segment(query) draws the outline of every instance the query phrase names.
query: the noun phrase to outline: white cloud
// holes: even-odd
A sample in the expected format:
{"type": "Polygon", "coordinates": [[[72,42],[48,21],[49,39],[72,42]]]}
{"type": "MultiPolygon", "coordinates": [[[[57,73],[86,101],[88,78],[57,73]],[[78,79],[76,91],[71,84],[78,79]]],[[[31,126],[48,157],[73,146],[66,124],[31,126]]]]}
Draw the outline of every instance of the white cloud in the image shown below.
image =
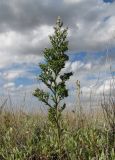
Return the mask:
{"type": "Polygon", "coordinates": [[[24,70],[11,70],[11,71],[3,73],[3,78],[7,80],[12,80],[16,78],[24,76],[25,73],[24,70]]]}
{"type": "Polygon", "coordinates": [[[71,3],[69,4],[74,3],[78,3],[84,1],[82,0],[64,0],[65,3],[71,3]]]}
{"type": "MultiPolygon", "coordinates": [[[[15,86],[17,85],[13,82],[7,82],[9,83],[5,83],[3,86],[3,92],[5,95],[9,95],[13,96],[11,95],[16,96],[17,92],[19,97],[20,96],[22,95],[19,95],[18,91],[19,92],[24,89],[22,88],[24,87],[23,84],[18,85],[20,86],[15,86]]],[[[26,90],[23,91],[26,92],[26,90]]]]}
{"type": "Polygon", "coordinates": [[[15,87],[15,83],[12,82],[4,84],[4,86],[2,86],[6,89],[9,89],[10,87],[10,89],[15,87]]]}
{"type": "Polygon", "coordinates": [[[70,50],[89,51],[100,50],[104,50],[109,42],[113,47],[115,44],[115,28],[114,30],[115,22],[115,11],[114,13],[115,7],[115,3],[110,4],[104,3],[104,2],[100,0],[96,1],[85,0],[80,4],[77,6],[81,8],[79,9],[78,7],[78,11],[76,14],[77,18],[76,18],[74,27],[70,29],[70,50]]]}
{"type": "Polygon", "coordinates": [[[29,35],[19,33],[14,31],[10,31],[5,33],[1,33],[0,36],[0,57],[2,57],[2,59],[0,59],[0,68],[7,67],[5,66],[11,65],[14,63],[37,63],[41,61],[42,60],[42,56],[41,56],[43,47],[42,49],[42,47],[45,40],[48,39],[48,35],[52,33],[52,27],[46,26],[46,25],[35,29],[30,32],[29,35]],[[38,52],[38,56],[37,54],[38,52]]]}
{"type": "Polygon", "coordinates": [[[87,68],[85,69],[90,70],[92,66],[92,64],[90,63],[86,63],[88,64],[85,64],[84,68],[87,68]]]}
{"type": "Polygon", "coordinates": [[[98,24],[97,25],[97,26],[93,32],[95,33],[91,35],[93,35],[92,38],[92,40],[93,38],[95,42],[106,42],[106,43],[110,41],[115,39],[115,26],[114,28],[115,24],[115,16],[111,16],[106,22],[103,21],[98,24]]]}
{"type": "Polygon", "coordinates": [[[115,90],[115,83],[114,79],[110,78],[106,80],[105,80],[102,85],[100,85],[97,91],[97,93],[105,93],[106,94],[111,91],[115,90]]]}
{"type": "Polygon", "coordinates": [[[70,71],[74,73],[76,76],[76,72],[77,73],[81,72],[84,71],[82,72],[90,70],[92,66],[91,62],[85,63],[81,61],[75,60],[77,61],[71,62],[70,61],[66,62],[64,69],[63,68],[62,73],[70,71]]]}
{"type": "Polygon", "coordinates": [[[20,55],[11,53],[10,51],[10,53],[6,52],[0,52],[0,57],[3,57],[1,58],[0,59],[0,68],[4,68],[12,65],[13,64],[24,64],[22,63],[29,64],[33,64],[31,63],[37,64],[43,60],[43,57],[42,56],[34,55],[21,55],[23,54],[20,55]]]}
{"type": "MultiPolygon", "coordinates": [[[[23,34],[15,31],[10,31],[3,33],[0,34],[0,51],[3,52],[10,52],[20,55],[18,54],[23,54],[24,51],[26,54],[26,49],[28,52],[28,54],[30,54],[28,48],[32,47],[31,48],[30,50],[31,52],[32,48],[34,49],[38,48],[43,45],[41,42],[44,41],[48,40],[48,35],[50,35],[51,34],[53,29],[52,28],[52,27],[45,25],[38,28],[34,29],[29,33],[27,34],[23,34]]],[[[35,54],[33,53],[35,52],[31,53],[31,54],[35,54]]]]}
{"type": "Polygon", "coordinates": [[[76,61],[72,63],[71,66],[73,72],[75,72],[81,68],[83,68],[84,64],[84,63],[80,61],[76,61]]]}

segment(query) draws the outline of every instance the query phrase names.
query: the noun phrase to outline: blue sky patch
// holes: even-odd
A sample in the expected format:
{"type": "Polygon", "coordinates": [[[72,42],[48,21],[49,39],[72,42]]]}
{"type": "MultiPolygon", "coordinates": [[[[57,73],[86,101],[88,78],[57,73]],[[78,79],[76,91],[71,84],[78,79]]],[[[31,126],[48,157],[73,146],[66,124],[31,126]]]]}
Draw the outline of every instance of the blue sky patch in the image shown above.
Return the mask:
{"type": "Polygon", "coordinates": [[[33,80],[31,79],[29,79],[25,77],[23,78],[19,78],[14,81],[16,85],[16,86],[23,85],[25,86],[34,84],[33,80]]]}
{"type": "Polygon", "coordinates": [[[106,3],[110,3],[115,2],[115,0],[102,0],[106,3]]]}
{"type": "Polygon", "coordinates": [[[84,61],[84,60],[87,55],[87,53],[85,52],[81,52],[79,53],[72,53],[68,54],[69,58],[70,61],[73,62],[77,60],[78,61],[84,61]]]}

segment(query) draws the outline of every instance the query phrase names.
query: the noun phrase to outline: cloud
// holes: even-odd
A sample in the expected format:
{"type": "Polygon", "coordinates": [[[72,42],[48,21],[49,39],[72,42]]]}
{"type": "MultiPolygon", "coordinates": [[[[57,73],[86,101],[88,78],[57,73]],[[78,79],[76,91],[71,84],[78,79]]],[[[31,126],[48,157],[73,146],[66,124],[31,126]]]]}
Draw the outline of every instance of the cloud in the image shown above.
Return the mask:
{"type": "Polygon", "coordinates": [[[12,80],[17,78],[26,76],[25,73],[27,73],[23,71],[25,70],[14,70],[10,71],[8,73],[8,71],[3,73],[3,78],[6,80],[12,80]]]}
{"type": "Polygon", "coordinates": [[[27,65],[36,64],[37,66],[38,63],[43,61],[43,57],[35,55],[28,55],[30,56],[26,55],[22,55],[24,54],[19,55],[5,52],[0,52],[0,57],[2,57],[0,60],[0,69],[2,69],[6,68],[15,64],[23,64],[27,65]]]}
{"type": "Polygon", "coordinates": [[[0,19],[1,31],[0,40],[5,48],[8,48],[10,52],[15,51],[15,54],[27,53],[28,54],[35,54],[38,50],[38,53],[42,49],[47,46],[48,42],[47,35],[51,33],[51,29],[55,22],[57,16],[60,15],[64,21],[65,25],[69,26],[70,32],[69,41],[70,39],[70,50],[85,50],[89,51],[94,50],[99,50],[105,48],[109,40],[113,44],[115,44],[114,36],[115,34],[114,26],[115,24],[115,15],[114,11],[115,7],[115,3],[109,4],[105,3],[101,0],[75,0],[71,1],[67,0],[60,0],[55,2],[55,4],[53,0],[47,0],[46,2],[42,1],[34,0],[33,1],[29,0],[19,0],[21,1],[13,0],[6,1],[0,1],[0,19]],[[15,40],[15,45],[13,46],[15,40]],[[4,43],[4,39],[6,40],[4,43]]]}
{"type": "Polygon", "coordinates": [[[47,41],[45,44],[46,39],[48,39],[48,35],[52,32],[52,28],[47,26],[43,26],[41,27],[36,29],[31,31],[32,32],[28,35],[24,35],[26,34],[19,33],[15,31],[10,31],[5,33],[1,33],[0,36],[0,57],[1,55],[2,59],[0,59],[0,68],[1,68],[13,63],[38,63],[44,57],[40,56],[42,55],[42,51],[44,47],[48,46],[48,45],[47,41]]]}
{"type": "MultiPolygon", "coordinates": [[[[31,31],[29,34],[29,35],[24,34],[16,32],[17,31],[10,31],[5,33],[1,33],[0,36],[0,40],[2,43],[0,45],[0,51],[6,52],[10,52],[9,51],[13,54],[14,53],[19,55],[20,54],[41,54],[40,51],[42,50],[43,46],[43,40],[44,42],[47,38],[48,40],[48,35],[52,33],[52,28],[46,25],[31,31]]],[[[46,45],[47,47],[47,44],[46,45]]]]}
{"type": "Polygon", "coordinates": [[[115,92],[115,83],[113,78],[110,78],[106,80],[103,82],[104,83],[100,85],[97,91],[99,93],[103,94],[103,92],[106,96],[106,94],[110,94],[110,92],[113,93],[111,92],[115,92]]]}
{"type": "Polygon", "coordinates": [[[5,89],[10,88],[10,89],[15,87],[15,83],[11,82],[9,83],[8,83],[3,86],[5,89]]]}
{"type": "Polygon", "coordinates": [[[88,52],[104,50],[109,42],[112,48],[115,44],[115,28],[114,30],[115,22],[115,13],[114,11],[115,7],[115,3],[109,4],[111,3],[105,3],[101,0],[72,0],[74,1],[66,0],[60,0],[55,2],[55,4],[53,0],[40,1],[36,0],[19,0],[21,1],[15,0],[9,0],[5,1],[0,1],[0,56],[2,56],[2,59],[0,59],[0,69],[8,65],[16,63],[33,63],[41,60],[41,56],[43,56],[43,49],[49,46],[49,42],[48,35],[52,34],[54,25],[57,17],[59,14],[63,20],[65,25],[69,27],[69,33],[68,37],[69,41],[69,51],[76,51],[74,52],[83,51],[88,52]]]}
{"type": "Polygon", "coordinates": [[[71,3],[69,4],[74,3],[74,4],[77,3],[82,2],[84,0],[64,0],[65,3],[71,3]]]}
{"type": "MultiPolygon", "coordinates": [[[[106,3],[102,0],[57,0],[59,1],[49,0],[42,1],[34,0],[8,0],[6,1],[0,1],[0,66],[0,70],[3,70],[0,73],[1,80],[0,81],[0,85],[2,89],[9,88],[9,90],[16,91],[22,90],[22,88],[29,91],[34,88],[27,86],[21,88],[21,84],[17,86],[14,81],[20,77],[30,76],[25,69],[15,70],[10,71],[7,69],[17,65],[29,66],[36,65],[43,60],[43,52],[44,48],[49,47],[49,40],[48,35],[53,34],[53,27],[55,23],[57,16],[60,16],[64,22],[64,26],[68,26],[69,30],[68,38],[69,40],[69,54],[74,51],[74,54],[78,54],[80,52],[87,52],[88,57],[84,60],[76,60],[67,62],[63,72],[69,70],[74,72],[74,76],[70,80],[67,86],[72,88],[71,95],[73,96],[75,89],[75,83],[78,78],[81,82],[82,87],[88,91],[88,88],[95,84],[99,75],[99,78],[103,80],[103,84],[108,75],[108,71],[105,75],[105,73],[110,67],[110,63],[108,62],[105,64],[107,56],[103,56],[96,59],[93,54],[97,53],[99,55],[108,48],[110,48],[109,53],[110,58],[111,56],[111,63],[114,70],[115,52],[114,48],[115,44],[115,3],[106,3]],[[92,58],[88,55],[92,54],[92,58]]],[[[102,87],[101,82],[99,82],[100,91],[102,87]]]]}
{"type": "MultiPolygon", "coordinates": [[[[15,82],[9,82],[4,84],[2,89],[3,91],[2,90],[2,95],[4,95],[4,96],[7,100],[8,96],[11,96],[11,98],[15,97],[15,98],[19,96],[20,97],[22,96],[18,94],[17,93],[21,91],[22,91],[24,86],[23,85],[23,84],[18,85],[20,86],[16,86],[15,82]]],[[[25,93],[25,90],[24,91],[25,93]]]]}

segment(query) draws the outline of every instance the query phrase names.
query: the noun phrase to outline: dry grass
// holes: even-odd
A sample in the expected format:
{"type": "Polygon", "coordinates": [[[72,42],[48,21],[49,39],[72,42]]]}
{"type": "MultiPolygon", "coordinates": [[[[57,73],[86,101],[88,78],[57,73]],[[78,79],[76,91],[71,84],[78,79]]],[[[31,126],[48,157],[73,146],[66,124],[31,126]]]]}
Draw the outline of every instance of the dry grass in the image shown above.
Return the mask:
{"type": "Polygon", "coordinates": [[[109,125],[104,120],[102,116],[104,112],[99,112],[99,114],[95,114],[93,118],[90,114],[85,115],[81,123],[81,119],[74,119],[74,113],[67,113],[63,116],[64,126],[63,143],[61,157],[58,157],[58,152],[57,148],[56,139],[54,132],[51,127],[48,121],[46,116],[42,116],[38,114],[27,114],[21,111],[14,113],[3,110],[0,115],[0,160],[36,160],[41,159],[48,160],[46,159],[53,160],[59,159],[76,160],[91,160],[95,159],[104,160],[106,159],[111,160],[115,160],[115,147],[113,141],[111,138],[111,130],[109,125]]]}

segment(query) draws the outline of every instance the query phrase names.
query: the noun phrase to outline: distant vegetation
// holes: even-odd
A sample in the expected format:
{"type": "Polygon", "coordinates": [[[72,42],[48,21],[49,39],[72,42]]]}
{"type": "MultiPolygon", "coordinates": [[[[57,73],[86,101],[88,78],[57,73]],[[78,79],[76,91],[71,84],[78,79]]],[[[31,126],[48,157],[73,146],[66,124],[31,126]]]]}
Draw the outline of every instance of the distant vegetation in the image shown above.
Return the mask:
{"type": "Polygon", "coordinates": [[[41,72],[39,79],[46,85],[48,89],[47,91],[41,90],[38,87],[33,94],[41,101],[45,103],[48,107],[48,116],[37,113],[36,114],[26,113],[21,110],[14,113],[6,110],[4,108],[6,101],[1,105],[0,110],[0,160],[115,160],[115,102],[112,94],[107,100],[103,93],[103,98],[101,102],[100,110],[93,113],[89,111],[89,113],[84,113],[82,109],[80,103],[80,83],[81,82],[77,81],[78,98],[78,106],[76,106],[76,110],[72,112],[63,112],[67,104],[63,103],[63,99],[68,96],[68,90],[66,87],[66,82],[72,74],[71,72],[67,73],[62,73],[61,71],[64,67],[68,57],[64,52],[68,50],[67,29],[63,29],[63,24],[59,17],[56,24],[54,28],[54,35],[50,36],[51,48],[44,50],[45,64],[40,64],[41,72]]]}

